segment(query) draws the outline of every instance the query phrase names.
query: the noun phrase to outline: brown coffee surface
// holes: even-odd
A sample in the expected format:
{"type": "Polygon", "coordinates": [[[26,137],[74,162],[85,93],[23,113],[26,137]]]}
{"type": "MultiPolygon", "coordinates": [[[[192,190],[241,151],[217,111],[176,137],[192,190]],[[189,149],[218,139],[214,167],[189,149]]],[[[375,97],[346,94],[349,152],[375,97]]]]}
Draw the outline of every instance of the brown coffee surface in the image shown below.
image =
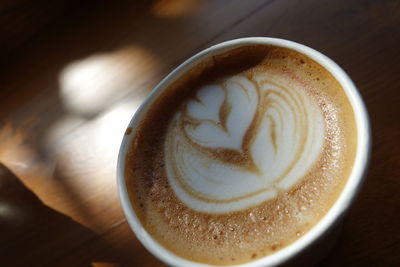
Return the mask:
{"type": "Polygon", "coordinates": [[[353,110],[343,89],[331,74],[316,62],[302,54],[285,48],[261,45],[241,47],[205,60],[186,73],[164,91],[150,106],[138,127],[131,132],[134,136],[127,155],[125,172],[128,191],[133,208],[145,229],[164,247],[181,257],[198,262],[217,265],[229,265],[249,262],[273,253],[291,244],[312,228],[327,212],[338,198],[351,172],[356,150],[356,126],[353,110]],[[176,194],[168,181],[165,165],[165,144],[167,132],[174,115],[188,99],[195,98],[197,90],[202,86],[232,75],[250,75],[261,70],[279,76],[283,79],[291,79],[302,85],[298,90],[306,90],[308,95],[317,103],[322,112],[325,123],[325,134],[323,148],[318,158],[302,179],[288,190],[279,190],[277,196],[252,207],[243,210],[219,214],[195,211],[183,203],[176,194]]]}

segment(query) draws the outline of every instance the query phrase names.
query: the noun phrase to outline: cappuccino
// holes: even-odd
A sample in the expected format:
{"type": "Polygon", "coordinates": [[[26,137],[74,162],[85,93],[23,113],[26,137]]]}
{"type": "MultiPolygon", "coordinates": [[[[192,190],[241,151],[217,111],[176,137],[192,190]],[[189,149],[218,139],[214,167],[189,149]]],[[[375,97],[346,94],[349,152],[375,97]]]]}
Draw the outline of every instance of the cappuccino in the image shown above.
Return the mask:
{"type": "Polygon", "coordinates": [[[351,171],[356,151],[356,127],[353,110],[344,90],[331,74],[316,62],[302,54],[286,48],[264,45],[249,45],[207,58],[182,75],[159,95],[149,107],[134,133],[134,137],[125,160],[125,174],[129,198],[137,216],[146,230],[164,247],[181,257],[202,263],[217,265],[229,265],[249,262],[273,253],[297,240],[317,223],[326,213],[338,197],[351,171]]]}

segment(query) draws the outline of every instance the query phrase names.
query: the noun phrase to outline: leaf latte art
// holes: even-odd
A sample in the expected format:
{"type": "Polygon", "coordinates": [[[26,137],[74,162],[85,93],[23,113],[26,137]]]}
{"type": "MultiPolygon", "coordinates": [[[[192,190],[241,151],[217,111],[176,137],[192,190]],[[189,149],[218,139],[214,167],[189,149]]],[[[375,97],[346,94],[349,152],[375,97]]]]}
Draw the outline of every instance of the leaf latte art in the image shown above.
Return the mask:
{"type": "Polygon", "coordinates": [[[276,196],[280,190],[287,190],[301,180],[318,160],[324,144],[325,124],[323,114],[316,100],[308,94],[303,85],[293,79],[275,79],[273,74],[260,73],[249,76],[245,75],[232,76],[216,83],[203,86],[197,91],[196,95],[180,106],[168,128],[165,145],[165,164],[168,180],[178,198],[193,210],[209,213],[225,213],[246,209],[276,196]]]}

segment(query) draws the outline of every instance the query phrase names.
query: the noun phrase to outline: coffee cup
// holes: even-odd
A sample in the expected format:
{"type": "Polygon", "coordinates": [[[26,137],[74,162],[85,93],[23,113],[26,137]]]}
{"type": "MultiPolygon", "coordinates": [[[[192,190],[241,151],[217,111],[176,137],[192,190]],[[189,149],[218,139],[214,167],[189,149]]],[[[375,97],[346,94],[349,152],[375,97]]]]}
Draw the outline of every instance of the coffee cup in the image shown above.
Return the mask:
{"type": "Polygon", "coordinates": [[[157,85],[134,115],[122,142],[118,158],[117,177],[121,203],[128,222],[137,237],[150,252],[162,261],[171,266],[210,266],[217,265],[250,267],[279,265],[289,262],[323,240],[333,243],[328,236],[337,234],[335,228],[339,225],[362,185],[368,163],[370,147],[370,132],[367,112],[357,89],[346,73],[330,59],[319,52],[308,47],[288,40],[261,37],[231,40],[212,46],[187,60],[170,73],[157,85]]]}

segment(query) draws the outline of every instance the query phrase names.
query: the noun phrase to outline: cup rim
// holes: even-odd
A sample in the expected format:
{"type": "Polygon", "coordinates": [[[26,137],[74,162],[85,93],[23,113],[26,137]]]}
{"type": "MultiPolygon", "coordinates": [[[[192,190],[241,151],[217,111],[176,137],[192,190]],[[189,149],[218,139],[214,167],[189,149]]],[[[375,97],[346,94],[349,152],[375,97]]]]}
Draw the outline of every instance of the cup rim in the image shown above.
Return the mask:
{"type": "Polygon", "coordinates": [[[145,229],[136,215],[130,202],[125,180],[125,160],[128,149],[135,134],[135,126],[141,119],[150,105],[162,91],[188,70],[192,68],[199,62],[208,57],[222,53],[241,46],[252,45],[269,45],[291,49],[305,55],[318,63],[331,73],[343,88],[354,112],[357,130],[357,149],[353,168],[341,193],[327,213],[307,232],[300,238],[289,245],[272,254],[251,262],[230,266],[241,267],[250,267],[273,266],[284,263],[307,248],[325,234],[328,229],[340,220],[354,200],[364,181],[370,155],[371,137],[368,114],[363,101],[356,87],[348,75],[331,59],[319,52],[309,47],[289,40],[266,37],[250,37],[226,41],[210,47],[198,53],[186,60],[161,80],[143,102],[132,118],[128,126],[133,131],[128,135],[124,135],[119,152],[117,164],[117,182],[120,200],[124,213],[131,228],[144,247],[160,260],[172,266],[190,266],[197,267],[214,266],[208,264],[191,261],[174,254],[156,241],[145,229]]]}

